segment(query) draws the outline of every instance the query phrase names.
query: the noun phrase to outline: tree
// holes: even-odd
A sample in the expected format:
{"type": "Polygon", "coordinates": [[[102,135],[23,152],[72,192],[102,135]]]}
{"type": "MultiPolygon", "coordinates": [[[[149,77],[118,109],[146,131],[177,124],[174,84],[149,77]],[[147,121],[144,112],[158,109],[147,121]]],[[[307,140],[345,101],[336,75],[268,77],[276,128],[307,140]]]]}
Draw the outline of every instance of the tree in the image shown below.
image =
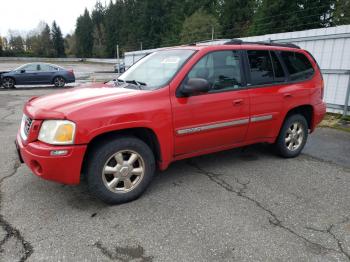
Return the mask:
{"type": "Polygon", "coordinates": [[[50,27],[45,23],[43,28],[36,42],[34,49],[34,53],[42,57],[52,57],[56,54],[55,53],[53,46],[53,42],[52,41],[50,27]]]}
{"type": "Polygon", "coordinates": [[[258,4],[257,9],[254,15],[248,34],[251,35],[259,35],[272,33],[279,32],[284,32],[291,31],[294,25],[298,24],[297,12],[299,11],[299,7],[297,1],[293,0],[289,1],[281,0],[263,0],[258,4]]]}
{"type": "Polygon", "coordinates": [[[334,6],[335,6],[334,10],[333,19],[333,24],[336,25],[349,24],[350,22],[350,0],[336,0],[334,6]]]}
{"type": "Polygon", "coordinates": [[[92,52],[94,57],[106,57],[106,34],[104,25],[105,11],[105,7],[100,3],[102,2],[98,1],[95,6],[92,12],[91,16],[93,27],[93,48],[92,52]]]}
{"type": "Polygon", "coordinates": [[[64,39],[63,38],[60,27],[57,25],[55,21],[54,20],[51,29],[52,39],[53,47],[55,54],[56,57],[64,57],[65,55],[64,39]]]}
{"type": "Polygon", "coordinates": [[[247,31],[252,21],[254,8],[256,1],[252,0],[226,0],[221,3],[220,9],[220,21],[223,27],[222,36],[224,38],[230,38],[241,37],[247,35],[247,31]]]}
{"type": "Polygon", "coordinates": [[[76,39],[75,34],[69,35],[71,34],[69,34],[65,37],[64,42],[66,53],[67,56],[73,56],[77,53],[76,50],[76,39]]]}
{"type": "Polygon", "coordinates": [[[298,0],[299,11],[296,13],[297,19],[297,23],[292,26],[292,31],[300,30],[304,30],[316,28],[328,27],[333,25],[332,20],[332,15],[334,3],[334,0],[312,0],[314,1],[306,0],[298,0]]]}
{"type": "Polygon", "coordinates": [[[76,41],[76,46],[77,56],[84,57],[90,57],[92,56],[93,46],[93,26],[91,18],[88,10],[86,9],[85,8],[84,14],[77,19],[76,30],[75,29],[76,41]]]}
{"type": "MultiPolygon", "coordinates": [[[[213,31],[220,32],[221,28],[217,20],[214,16],[209,14],[202,9],[200,9],[193,14],[189,17],[185,19],[182,30],[181,35],[181,43],[189,43],[204,40],[211,39],[213,31]]],[[[215,34],[214,37],[215,39],[215,34]]]]}
{"type": "Polygon", "coordinates": [[[22,37],[18,34],[12,34],[11,32],[9,42],[10,49],[17,55],[18,54],[23,54],[24,52],[24,41],[22,37]]]}
{"type": "Polygon", "coordinates": [[[1,36],[0,37],[0,56],[4,55],[3,54],[3,40],[1,36]]]}

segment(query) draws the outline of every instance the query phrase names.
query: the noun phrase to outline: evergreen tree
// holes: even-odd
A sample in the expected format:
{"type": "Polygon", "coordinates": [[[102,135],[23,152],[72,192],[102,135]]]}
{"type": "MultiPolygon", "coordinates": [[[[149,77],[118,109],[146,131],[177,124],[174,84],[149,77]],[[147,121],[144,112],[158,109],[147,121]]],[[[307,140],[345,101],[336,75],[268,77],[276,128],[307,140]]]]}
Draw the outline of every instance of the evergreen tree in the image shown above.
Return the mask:
{"type": "Polygon", "coordinates": [[[76,38],[76,46],[77,56],[82,57],[90,57],[92,56],[93,44],[93,26],[91,18],[88,10],[86,9],[85,8],[84,14],[77,19],[77,23],[75,32],[76,38]]]}
{"type": "Polygon", "coordinates": [[[65,49],[67,57],[68,56],[74,56],[76,53],[76,41],[75,34],[70,35],[69,33],[65,38],[64,41],[65,49]]]}
{"type": "Polygon", "coordinates": [[[3,40],[1,36],[0,37],[0,56],[4,55],[3,54],[3,40]]]}
{"type": "Polygon", "coordinates": [[[222,2],[220,9],[220,21],[223,28],[222,36],[225,38],[230,38],[241,37],[247,35],[247,31],[250,25],[253,16],[254,6],[257,1],[251,0],[226,0],[222,2]]]}
{"type": "Polygon", "coordinates": [[[64,57],[65,55],[64,39],[63,38],[60,27],[57,25],[55,21],[54,20],[51,29],[52,39],[53,47],[55,52],[55,56],[58,57],[64,57]]]}
{"type": "Polygon", "coordinates": [[[284,1],[286,0],[262,0],[259,4],[253,18],[248,34],[251,35],[257,35],[268,34],[278,32],[285,32],[293,30],[293,26],[298,23],[297,13],[300,9],[296,0],[284,1]]]}
{"type": "Polygon", "coordinates": [[[39,54],[39,56],[48,57],[54,57],[55,53],[54,51],[53,44],[51,36],[51,32],[50,28],[46,23],[40,35],[37,48],[38,48],[35,53],[39,54]]]}
{"type": "Polygon", "coordinates": [[[350,0],[336,0],[334,4],[334,13],[332,19],[334,25],[350,24],[350,0]]]}

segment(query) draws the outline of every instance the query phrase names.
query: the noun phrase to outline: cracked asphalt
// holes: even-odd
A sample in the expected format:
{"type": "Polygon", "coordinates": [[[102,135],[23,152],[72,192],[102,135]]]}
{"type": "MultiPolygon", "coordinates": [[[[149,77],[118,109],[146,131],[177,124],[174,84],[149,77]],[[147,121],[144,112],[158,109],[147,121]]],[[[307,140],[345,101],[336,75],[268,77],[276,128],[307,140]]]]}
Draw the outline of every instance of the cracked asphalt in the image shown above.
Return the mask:
{"type": "Polygon", "coordinates": [[[335,130],[321,128],[311,135],[303,154],[296,159],[281,159],[272,153],[269,146],[259,145],[236,149],[177,162],[171,165],[167,171],[158,174],[148,191],[137,201],[119,206],[107,206],[89,195],[86,185],[66,186],[42,180],[34,176],[25,165],[19,165],[13,143],[22,113],[23,102],[32,96],[55,92],[52,88],[0,90],[0,261],[350,261],[350,134],[335,130]]]}

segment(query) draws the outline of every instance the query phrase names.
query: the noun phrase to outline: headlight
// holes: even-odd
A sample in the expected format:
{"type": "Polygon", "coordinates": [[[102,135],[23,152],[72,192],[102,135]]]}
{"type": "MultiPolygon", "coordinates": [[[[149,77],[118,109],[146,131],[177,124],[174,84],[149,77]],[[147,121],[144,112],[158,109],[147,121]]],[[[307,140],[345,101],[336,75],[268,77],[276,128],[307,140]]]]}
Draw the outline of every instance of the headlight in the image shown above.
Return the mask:
{"type": "Polygon", "coordinates": [[[67,120],[46,120],[42,123],[41,128],[39,134],[38,140],[45,142],[49,144],[58,145],[63,145],[72,144],[74,143],[75,129],[76,128],[75,123],[72,122],[67,120]]]}

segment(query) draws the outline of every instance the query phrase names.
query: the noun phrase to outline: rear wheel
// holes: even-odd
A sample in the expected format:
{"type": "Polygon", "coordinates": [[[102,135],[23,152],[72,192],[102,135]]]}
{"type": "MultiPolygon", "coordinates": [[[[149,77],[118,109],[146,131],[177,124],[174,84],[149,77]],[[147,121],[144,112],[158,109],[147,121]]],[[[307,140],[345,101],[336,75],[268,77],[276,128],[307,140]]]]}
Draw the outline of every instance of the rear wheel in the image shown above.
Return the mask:
{"type": "Polygon", "coordinates": [[[300,154],[306,143],[308,135],[308,125],[306,120],[304,116],[298,114],[292,115],[288,117],[285,121],[275,144],[275,147],[278,153],[282,156],[288,158],[296,157],[300,154]]]}
{"type": "Polygon", "coordinates": [[[66,82],[65,83],[65,79],[63,77],[59,76],[57,77],[55,77],[53,81],[53,82],[56,88],[57,87],[64,87],[66,82]]]}
{"type": "Polygon", "coordinates": [[[15,81],[14,79],[9,77],[5,77],[2,81],[2,84],[4,88],[10,89],[15,88],[15,81]]]}
{"type": "Polygon", "coordinates": [[[133,137],[123,137],[112,140],[94,148],[94,152],[90,155],[87,170],[87,179],[89,190],[101,200],[109,204],[118,204],[128,202],[136,199],[145,191],[152,179],[155,171],[155,162],[153,152],[143,141],[133,137]]]}

